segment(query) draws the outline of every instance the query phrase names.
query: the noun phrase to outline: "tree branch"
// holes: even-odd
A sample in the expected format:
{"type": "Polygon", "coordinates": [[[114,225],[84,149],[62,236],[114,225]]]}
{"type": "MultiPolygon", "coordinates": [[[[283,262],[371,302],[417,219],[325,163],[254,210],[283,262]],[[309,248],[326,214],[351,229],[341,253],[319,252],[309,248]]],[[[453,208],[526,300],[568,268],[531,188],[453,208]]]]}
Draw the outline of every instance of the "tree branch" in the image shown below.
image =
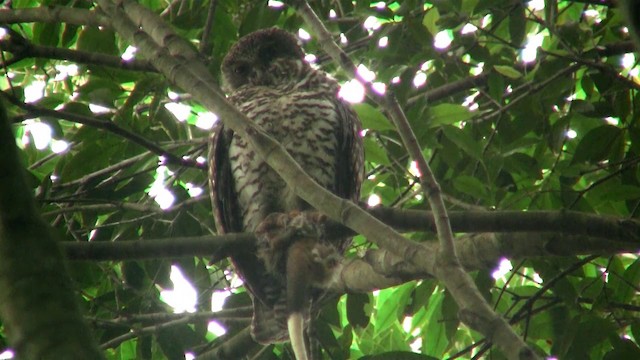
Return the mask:
{"type": "Polygon", "coordinates": [[[15,139],[5,112],[4,104],[0,101],[0,172],[0,203],[0,295],[0,313],[11,347],[15,350],[17,359],[58,359],[67,357],[72,353],[74,357],[86,359],[102,359],[103,356],[97,347],[86,324],[82,318],[60,249],[49,227],[39,215],[23,169],[19,159],[15,139]]]}
{"type": "MultiPolygon", "coordinates": [[[[506,232],[504,233],[485,233],[460,237],[455,241],[461,250],[459,256],[461,263],[467,271],[494,268],[499,260],[503,258],[514,260],[521,258],[561,256],[571,256],[597,253],[606,255],[627,252],[637,252],[640,248],[640,239],[615,240],[599,237],[561,233],[506,232]]],[[[171,259],[192,256],[213,257],[215,261],[224,258],[239,251],[250,251],[254,248],[256,240],[252,233],[231,234],[193,237],[177,237],[169,239],[151,239],[111,242],[62,242],[62,248],[70,260],[91,261],[112,261],[158,259],[162,258],[171,259]]],[[[398,285],[410,280],[433,277],[436,272],[425,272],[422,268],[387,250],[369,250],[362,259],[358,258],[346,260],[340,281],[335,287],[341,292],[365,292],[398,285]]],[[[435,261],[435,255],[438,250],[438,244],[434,242],[426,242],[422,244],[430,254],[424,261],[430,263],[435,261]]]]}
{"type": "MultiPolygon", "coordinates": [[[[391,95],[380,95],[376,93],[371,84],[358,74],[354,65],[348,57],[332,39],[330,34],[324,25],[314,12],[307,1],[297,1],[298,7],[301,16],[317,36],[322,47],[341,67],[367,87],[369,96],[386,110],[395,126],[411,158],[415,161],[420,172],[420,182],[434,215],[439,242],[438,255],[435,260],[435,273],[437,278],[442,281],[460,307],[461,320],[481,332],[499,346],[509,358],[538,359],[537,355],[489,305],[480,293],[472,279],[463,269],[458,259],[453,239],[453,234],[439,184],[424,156],[411,126],[396,98],[391,95]],[[483,321],[476,321],[480,317],[483,321]]],[[[371,240],[382,246],[384,245],[377,240],[371,240]]],[[[417,265],[422,260],[413,259],[417,265]]],[[[392,246],[384,247],[391,250],[392,246]]]]}
{"type": "Polygon", "coordinates": [[[0,96],[22,109],[26,111],[33,117],[47,116],[59,119],[63,119],[69,121],[108,131],[143,147],[156,154],[165,158],[166,163],[199,168],[204,169],[204,165],[188,159],[183,159],[165,150],[159,146],[139,135],[131,132],[119,126],[115,122],[101,120],[69,112],[53,110],[25,103],[10,95],[4,92],[0,92],[0,96]]]}
{"type": "Polygon", "coordinates": [[[148,61],[135,59],[126,61],[119,57],[99,53],[76,50],[40,45],[36,45],[26,42],[17,42],[12,38],[0,40],[0,50],[12,53],[13,57],[0,66],[9,66],[25,58],[40,58],[73,61],[80,64],[106,66],[126,70],[136,71],[157,72],[148,61]]]}
{"type": "Polygon", "coordinates": [[[0,24],[28,23],[29,22],[54,23],[65,23],[75,25],[83,25],[108,28],[111,28],[108,18],[104,15],[91,10],[58,6],[46,6],[42,7],[17,9],[0,9],[0,24]]]}

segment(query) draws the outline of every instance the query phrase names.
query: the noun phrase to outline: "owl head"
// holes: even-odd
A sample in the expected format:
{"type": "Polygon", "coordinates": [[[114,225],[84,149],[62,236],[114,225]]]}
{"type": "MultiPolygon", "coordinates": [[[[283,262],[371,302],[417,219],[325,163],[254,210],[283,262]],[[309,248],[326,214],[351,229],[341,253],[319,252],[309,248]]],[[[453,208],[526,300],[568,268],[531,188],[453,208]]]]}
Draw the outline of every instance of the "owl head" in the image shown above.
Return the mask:
{"type": "Polygon", "coordinates": [[[274,85],[274,81],[285,79],[292,69],[287,65],[304,64],[304,53],[298,44],[296,38],[286,31],[275,28],[270,28],[257,31],[242,37],[230,50],[223,60],[222,71],[225,83],[231,91],[247,84],[261,86],[274,85]]]}

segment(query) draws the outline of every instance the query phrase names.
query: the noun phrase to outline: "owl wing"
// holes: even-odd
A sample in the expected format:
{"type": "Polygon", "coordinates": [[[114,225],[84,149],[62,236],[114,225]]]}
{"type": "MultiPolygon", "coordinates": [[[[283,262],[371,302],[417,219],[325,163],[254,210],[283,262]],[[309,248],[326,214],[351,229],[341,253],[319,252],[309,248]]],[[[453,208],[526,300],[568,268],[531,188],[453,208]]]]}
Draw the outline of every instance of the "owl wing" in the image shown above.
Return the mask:
{"type": "Polygon", "coordinates": [[[209,140],[209,156],[208,160],[209,168],[209,175],[210,195],[212,203],[212,209],[217,232],[221,234],[232,232],[238,232],[242,231],[242,222],[241,213],[236,199],[234,182],[233,182],[228,154],[230,144],[234,131],[227,129],[220,121],[213,130],[209,140]]]}
{"type": "MultiPolygon", "coordinates": [[[[286,319],[286,304],[282,300],[283,285],[276,279],[269,275],[263,263],[256,257],[257,249],[254,247],[234,254],[231,259],[237,274],[243,281],[251,296],[254,310],[252,329],[253,337],[259,342],[265,344],[289,340],[285,324],[282,319],[286,319]]],[[[214,130],[209,140],[209,181],[213,215],[218,234],[243,231],[242,213],[239,206],[229,158],[229,147],[234,133],[220,122],[214,130]]]]}
{"type": "MultiPolygon", "coordinates": [[[[342,119],[337,135],[338,141],[338,151],[336,155],[336,165],[334,187],[334,193],[338,196],[352,201],[358,203],[360,195],[360,191],[364,176],[364,147],[361,134],[362,127],[359,118],[353,109],[346,103],[342,100],[336,97],[335,102],[335,108],[338,116],[342,119]]],[[[342,254],[350,244],[350,238],[338,240],[337,247],[342,254]]]]}
{"type": "MultiPolygon", "coordinates": [[[[229,147],[234,134],[232,130],[228,129],[220,122],[210,138],[209,167],[209,175],[210,195],[212,203],[212,209],[218,234],[243,231],[242,213],[237,200],[235,185],[232,176],[229,158],[229,147]]],[[[231,258],[236,271],[252,294],[262,301],[266,301],[267,297],[264,290],[269,285],[271,279],[265,278],[266,270],[263,264],[256,256],[256,248],[251,248],[235,253],[231,258]]]]}

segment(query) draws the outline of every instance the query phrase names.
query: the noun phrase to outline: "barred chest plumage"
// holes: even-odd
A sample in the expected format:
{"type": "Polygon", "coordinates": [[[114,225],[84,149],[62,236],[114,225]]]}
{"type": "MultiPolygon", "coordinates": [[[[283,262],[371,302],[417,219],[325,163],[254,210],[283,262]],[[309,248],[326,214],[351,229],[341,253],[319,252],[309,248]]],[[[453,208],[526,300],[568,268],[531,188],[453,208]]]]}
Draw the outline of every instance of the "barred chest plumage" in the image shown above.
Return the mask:
{"type": "MultiPolygon", "coordinates": [[[[335,107],[336,99],[336,91],[325,84],[325,87],[313,86],[313,90],[297,88],[259,87],[255,86],[237,90],[232,99],[240,110],[283,145],[308,174],[321,185],[331,190],[335,180],[335,167],[338,142],[337,135],[341,119],[335,107]]],[[[284,212],[307,209],[308,205],[296,195],[266,163],[254,153],[246,141],[235,134],[229,149],[229,157],[237,195],[246,231],[253,231],[268,214],[275,212],[284,212]]]]}

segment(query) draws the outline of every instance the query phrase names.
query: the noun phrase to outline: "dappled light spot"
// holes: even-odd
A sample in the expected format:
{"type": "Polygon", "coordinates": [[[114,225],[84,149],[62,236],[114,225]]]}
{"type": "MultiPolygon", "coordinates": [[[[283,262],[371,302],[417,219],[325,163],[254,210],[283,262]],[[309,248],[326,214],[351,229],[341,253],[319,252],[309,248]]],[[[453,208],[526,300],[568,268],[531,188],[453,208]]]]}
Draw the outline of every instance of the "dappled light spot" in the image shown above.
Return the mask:
{"type": "Polygon", "coordinates": [[[54,78],[54,81],[61,81],[66,79],[69,77],[78,76],[79,72],[79,67],[75,64],[59,64],[55,66],[57,73],[54,78]]]}
{"type": "MultiPolygon", "coordinates": [[[[167,175],[171,175],[166,166],[159,166],[156,170],[156,177],[152,185],[148,191],[148,195],[154,199],[161,209],[167,209],[173,205],[175,198],[173,194],[166,188],[164,183],[167,175]]],[[[162,157],[160,157],[160,162],[164,161],[162,157]]]]}
{"type": "Polygon", "coordinates": [[[506,276],[513,268],[512,264],[509,259],[503,258],[502,258],[499,263],[498,268],[492,272],[492,277],[497,280],[502,278],[506,276]]]}
{"type": "Polygon", "coordinates": [[[37,101],[44,96],[44,91],[46,84],[44,81],[37,80],[32,82],[24,88],[24,101],[27,103],[32,103],[37,101]]]}
{"type": "Polygon", "coordinates": [[[620,124],[620,118],[614,117],[605,117],[604,119],[609,125],[613,125],[616,126],[620,124]]]}
{"type": "Polygon", "coordinates": [[[348,102],[353,103],[359,103],[363,101],[365,96],[365,89],[363,85],[357,80],[353,79],[343,84],[338,92],[338,96],[348,102]]]}
{"type": "Polygon", "coordinates": [[[450,30],[444,30],[437,33],[434,38],[434,42],[433,44],[436,49],[445,49],[449,47],[453,39],[450,30]]]}
{"type": "Polygon", "coordinates": [[[197,293],[195,289],[188,280],[184,276],[181,271],[177,266],[172,265],[171,268],[170,279],[173,284],[173,290],[162,290],[159,298],[173,308],[174,313],[180,313],[187,312],[191,313],[196,311],[195,306],[197,302],[197,293]]]}
{"type": "Polygon", "coordinates": [[[51,148],[52,152],[59,154],[63,153],[67,151],[69,147],[69,145],[66,141],[53,139],[51,142],[51,148]]]}
{"type": "Polygon", "coordinates": [[[409,170],[410,174],[416,177],[420,177],[421,175],[421,173],[417,165],[417,162],[415,161],[411,161],[410,163],[409,170]]]}
{"type": "Polygon", "coordinates": [[[384,1],[380,1],[371,5],[379,10],[384,10],[386,7],[386,3],[384,1]]]}
{"type": "Polygon", "coordinates": [[[25,125],[25,132],[22,141],[23,146],[28,145],[30,141],[29,134],[33,139],[35,148],[39,150],[43,150],[48,147],[52,139],[52,129],[48,124],[33,120],[27,120],[23,122],[25,125]]]}
{"type": "Polygon", "coordinates": [[[107,107],[101,105],[90,103],[89,106],[90,111],[95,114],[105,114],[111,112],[111,109],[107,107]]]}
{"type": "Polygon", "coordinates": [[[176,118],[178,121],[183,122],[188,118],[191,112],[191,107],[188,106],[180,103],[171,102],[164,105],[166,109],[172,113],[176,118]]]}
{"type": "Polygon", "coordinates": [[[485,64],[484,62],[481,62],[474,66],[470,69],[470,74],[475,76],[479,75],[483,73],[485,64]]]}
{"type": "Polygon", "coordinates": [[[386,36],[382,37],[378,40],[378,47],[382,48],[387,47],[388,43],[388,37],[386,36]]]}
{"type": "Polygon", "coordinates": [[[372,82],[372,87],[373,91],[381,95],[384,95],[386,92],[386,84],[385,84],[381,82],[374,82],[373,84],[372,82]]]}
{"type": "Polygon", "coordinates": [[[476,32],[478,28],[475,25],[468,23],[465,25],[464,25],[460,32],[463,35],[472,33],[476,32]]]}
{"type": "Polygon", "coordinates": [[[373,194],[371,195],[370,195],[367,201],[367,204],[371,207],[373,207],[378,205],[381,203],[381,199],[378,195],[374,194],[373,194]]]}
{"type": "Polygon", "coordinates": [[[160,188],[157,192],[154,197],[154,199],[161,209],[165,210],[171,207],[175,201],[175,197],[169,190],[165,188],[160,188]]]}
{"type": "Polygon", "coordinates": [[[379,19],[373,16],[369,16],[364,22],[363,25],[366,30],[373,31],[379,29],[382,25],[379,19]]]}
{"type": "Polygon", "coordinates": [[[268,6],[274,8],[281,8],[285,6],[284,2],[280,1],[273,0],[269,0],[268,2],[268,6]]]}
{"type": "Polygon", "coordinates": [[[197,186],[191,183],[186,183],[185,185],[188,192],[191,197],[196,197],[200,196],[204,192],[203,188],[197,186]]]}
{"type": "Polygon", "coordinates": [[[527,5],[530,10],[535,11],[543,10],[544,8],[544,6],[545,0],[530,0],[527,5]]]}
{"type": "Polygon", "coordinates": [[[369,82],[373,81],[376,77],[376,74],[372,71],[367,68],[364,64],[361,64],[357,66],[357,71],[360,76],[366,81],[369,82]]]}
{"type": "Polygon", "coordinates": [[[317,57],[313,54],[306,54],[304,60],[305,58],[305,61],[311,64],[313,64],[317,61],[317,57]]]}
{"type": "Polygon", "coordinates": [[[535,61],[537,57],[537,49],[541,46],[545,36],[541,33],[536,34],[527,37],[527,42],[524,48],[521,52],[521,58],[524,63],[527,63],[535,61]]]}
{"type": "Polygon", "coordinates": [[[311,35],[305,30],[301,28],[298,31],[298,36],[301,40],[306,41],[310,40],[311,39],[311,35]]]}
{"type": "Polygon", "coordinates": [[[414,77],[413,80],[413,85],[415,88],[419,88],[425,85],[427,80],[427,74],[422,71],[418,71],[414,77]]]}
{"type": "Polygon", "coordinates": [[[128,46],[125,50],[121,56],[121,58],[125,61],[129,61],[133,60],[138,49],[136,47],[132,46],[128,46]]]}
{"type": "Polygon", "coordinates": [[[207,326],[207,330],[218,337],[225,335],[227,331],[221,324],[216,321],[210,321],[207,326]]]}
{"type": "Polygon", "coordinates": [[[211,129],[219,119],[217,115],[211,112],[204,112],[199,114],[198,114],[195,125],[199,128],[206,130],[211,129]]]}
{"type": "Polygon", "coordinates": [[[466,97],[465,100],[462,105],[468,108],[469,110],[474,111],[478,109],[479,108],[479,104],[475,101],[476,99],[480,94],[481,93],[477,91],[472,94],[466,97]]]}
{"type": "MultiPolygon", "coordinates": [[[[212,293],[211,300],[211,311],[216,312],[222,310],[226,300],[232,293],[228,290],[217,290],[212,293]]],[[[208,331],[218,336],[223,336],[227,331],[221,324],[216,321],[210,321],[208,324],[208,331]]]]}

